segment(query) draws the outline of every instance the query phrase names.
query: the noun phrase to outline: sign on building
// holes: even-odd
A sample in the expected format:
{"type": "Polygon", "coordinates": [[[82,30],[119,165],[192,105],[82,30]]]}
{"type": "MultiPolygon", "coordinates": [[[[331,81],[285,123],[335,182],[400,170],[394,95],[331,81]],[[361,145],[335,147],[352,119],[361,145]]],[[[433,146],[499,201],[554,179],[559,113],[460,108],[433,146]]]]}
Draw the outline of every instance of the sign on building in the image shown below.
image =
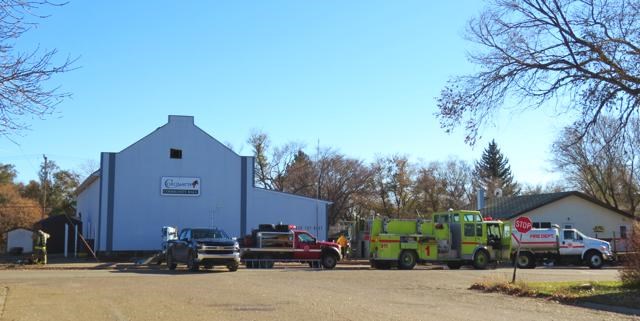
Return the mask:
{"type": "Polygon", "coordinates": [[[161,195],[166,196],[200,196],[200,178],[196,177],[162,177],[161,182],[161,195]]]}

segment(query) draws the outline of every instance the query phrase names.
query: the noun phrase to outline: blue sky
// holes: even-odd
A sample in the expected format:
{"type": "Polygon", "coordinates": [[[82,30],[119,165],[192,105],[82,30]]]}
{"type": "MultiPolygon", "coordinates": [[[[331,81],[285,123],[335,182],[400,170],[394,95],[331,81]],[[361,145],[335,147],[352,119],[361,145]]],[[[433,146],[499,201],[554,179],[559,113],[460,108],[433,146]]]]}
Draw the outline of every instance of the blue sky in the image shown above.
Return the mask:
{"type": "Polygon", "coordinates": [[[169,114],[193,115],[198,126],[245,156],[252,152],[245,142],[253,128],[269,133],[275,145],[293,141],[306,143],[311,152],[317,142],[353,157],[369,161],[380,155],[403,154],[418,162],[445,160],[451,157],[475,161],[493,137],[510,161],[516,180],[531,184],[544,184],[560,177],[552,171],[550,147],[558,131],[570,121],[549,109],[523,112],[512,106],[496,118],[495,125],[482,131],[483,137],[474,148],[465,145],[463,132],[459,130],[450,135],[445,134],[434,115],[439,91],[451,76],[473,72],[477,67],[467,62],[465,53],[474,47],[464,39],[466,21],[481,11],[482,1],[460,1],[166,1],[73,1],[62,7],[45,9],[52,15],[18,41],[21,48],[58,48],[61,57],[79,57],[76,70],[54,78],[48,83],[74,95],[59,105],[55,114],[44,120],[26,118],[32,129],[12,138],[17,144],[0,137],[0,162],[16,164],[20,182],[35,178],[44,153],[62,168],[78,170],[89,161],[97,161],[101,151],[119,151],[165,123],[169,114]]]}

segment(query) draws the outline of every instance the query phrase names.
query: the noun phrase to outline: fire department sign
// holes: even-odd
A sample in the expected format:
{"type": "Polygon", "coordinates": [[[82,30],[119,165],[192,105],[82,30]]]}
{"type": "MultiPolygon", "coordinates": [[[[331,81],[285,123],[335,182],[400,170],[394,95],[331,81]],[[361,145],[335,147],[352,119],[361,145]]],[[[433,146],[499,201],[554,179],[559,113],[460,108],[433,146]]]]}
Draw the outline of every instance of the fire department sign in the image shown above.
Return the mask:
{"type": "Polygon", "coordinates": [[[161,182],[161,195],[166,196],[200,196],[200,178],[196,177],[162,177],[161,182]]]}

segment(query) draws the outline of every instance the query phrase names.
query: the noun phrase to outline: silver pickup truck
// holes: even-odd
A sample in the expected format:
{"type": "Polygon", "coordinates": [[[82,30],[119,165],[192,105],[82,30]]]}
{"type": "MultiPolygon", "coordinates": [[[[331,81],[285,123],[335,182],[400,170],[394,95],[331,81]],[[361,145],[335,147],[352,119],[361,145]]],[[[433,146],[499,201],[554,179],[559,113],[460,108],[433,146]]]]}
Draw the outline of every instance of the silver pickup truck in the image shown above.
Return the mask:
{"type": "Polygon", "coordinates": [[[190,271],[198,271],[200,266],[209,269],[217,265],[225,266],[232,272],[237,270],[240,262],[239,246],[237,242],[226,234],[223,230],[215,228],[187,228],[182,229],[177,240],[172,240],[167,243],[166,258],[167,265],[170,270],[174,270],[178,263],[186,264],[190,271]]]}

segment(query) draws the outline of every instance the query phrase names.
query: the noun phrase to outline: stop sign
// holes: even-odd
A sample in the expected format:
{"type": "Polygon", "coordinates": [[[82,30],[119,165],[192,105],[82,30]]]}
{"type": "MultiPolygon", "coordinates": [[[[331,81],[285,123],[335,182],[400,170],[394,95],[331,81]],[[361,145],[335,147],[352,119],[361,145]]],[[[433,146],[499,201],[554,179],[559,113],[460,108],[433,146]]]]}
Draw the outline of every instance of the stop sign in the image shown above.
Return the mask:
{"type": "Polygon", "coordinates": [[[532,229],[532,224],[531,220],[527,217],[520,217],[516,220],[514,225],[516,230],[521,233],[526,233],[532,229]]]}

